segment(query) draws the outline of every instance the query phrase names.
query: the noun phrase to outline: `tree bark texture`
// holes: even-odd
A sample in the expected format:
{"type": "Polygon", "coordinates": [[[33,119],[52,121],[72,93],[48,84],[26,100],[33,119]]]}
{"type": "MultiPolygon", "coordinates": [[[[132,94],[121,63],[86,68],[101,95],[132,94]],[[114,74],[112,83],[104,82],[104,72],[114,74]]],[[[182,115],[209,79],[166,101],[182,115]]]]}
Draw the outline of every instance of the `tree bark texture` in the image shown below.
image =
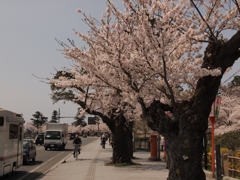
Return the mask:
{"type": "Polygon", "coordinates": [[[168,152],[167,152],[169,160],[169,175],[168,180],[206,180],[205,174],[202,169],[203,140],[203,138],[208,126],[208,119],[201,115],[196,112],[202,108],[196,108],[192,106],[192,102],[184,102],[179,105],[177,113],[174,114],[174,118],[170,119],[166,114],[161,117],[162,109],[161,110],[162,104],[158,101],[154,101],[150,107],[146,109],[146,112],[145,116],[148,121],[148,125],[154,129],[164,136],[167,141],[168,145],[168,152]]]}
{"type": "Polygon", "coordinates": [[[128,137],[127,138],[129,151],[129,155],[132,160],[133,156],[133,122],[128,122],[125,127],[126,131],[128,137]]]}
{"type": "MultiPolygon", "coordinates": [[[[123,114],[115,115],[115,113],[111,113],[110,117],[108,117],[98,112],[92,111],[91,113],[95,115],[97,115],[102,118],[103,122],[107,124],[113,135],[113,147],[112,164],[125,163],[129,163],[133,162],[131,160],[133,156],[133,149],[132,134],[132,130],[133,126],[132,122],[127,122],[127,121],[123,114]]],[[[115,112],[115,110],[112,111],[115,112]]]]}
{"type": "Polygon", "coordinates": [[[132,140],[129,135],[128,128],[126,125],[126,120],[124,116],[120,114],[115,121],[115,124],[114,139],[112,163],[114,164],[123,163],[131,163],[131,154],[129,144],[129,142],[130,138],[132,142],[132,140]]]}

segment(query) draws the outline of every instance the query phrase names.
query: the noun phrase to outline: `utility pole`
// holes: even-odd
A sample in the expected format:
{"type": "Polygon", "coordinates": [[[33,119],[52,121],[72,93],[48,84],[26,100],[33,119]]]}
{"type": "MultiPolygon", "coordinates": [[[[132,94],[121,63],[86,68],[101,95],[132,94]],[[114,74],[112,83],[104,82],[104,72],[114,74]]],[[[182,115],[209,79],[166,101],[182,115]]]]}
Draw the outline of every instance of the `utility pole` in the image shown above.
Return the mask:
{"type": "Polygon", "coordinates": [[[68,117],[67,116],[65,117],[61,117],[60,114],[60,109],[59,107],[58,116],[58,123],[60,123],[60,118],[76,118],[71,116],[68,117]]]}

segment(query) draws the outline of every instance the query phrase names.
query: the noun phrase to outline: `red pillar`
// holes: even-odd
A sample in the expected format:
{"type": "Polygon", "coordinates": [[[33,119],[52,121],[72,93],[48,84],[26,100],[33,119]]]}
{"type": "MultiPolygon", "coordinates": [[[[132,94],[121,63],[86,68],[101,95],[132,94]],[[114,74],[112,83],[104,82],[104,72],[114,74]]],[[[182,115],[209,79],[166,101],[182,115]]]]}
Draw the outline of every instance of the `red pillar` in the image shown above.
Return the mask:
{"type": "Polygon", "coordinates": [[[213,116],[214,117],[210,117],[210,118],[212,129],[211,136],[212,136],[211,140],[212,138],[212,176],[215,177],[215,159],[214,148],[215,150],[214,146],[215,142],[214,141],[214,129],[215,117],[213,116]]]}
{"type": "Polygon", "coordinates": [[[150,155],[149,160],[151,160],[156,161],[161,159],[157,157],[157,135],[151,135],[150,138],[150,155]]]}

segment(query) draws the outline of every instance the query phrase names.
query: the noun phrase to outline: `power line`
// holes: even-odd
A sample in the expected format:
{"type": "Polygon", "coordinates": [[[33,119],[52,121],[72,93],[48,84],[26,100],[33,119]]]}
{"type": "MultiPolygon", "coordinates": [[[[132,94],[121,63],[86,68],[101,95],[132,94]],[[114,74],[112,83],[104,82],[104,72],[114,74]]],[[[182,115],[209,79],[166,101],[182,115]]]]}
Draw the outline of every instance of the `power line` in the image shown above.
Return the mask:
{"type": "Polygon", "coordinates": [[[240,72],[240,69],[238,69],[235,73],[222,83],[222,85],[223,85],[234,76],[238,73],[240,72]]]}

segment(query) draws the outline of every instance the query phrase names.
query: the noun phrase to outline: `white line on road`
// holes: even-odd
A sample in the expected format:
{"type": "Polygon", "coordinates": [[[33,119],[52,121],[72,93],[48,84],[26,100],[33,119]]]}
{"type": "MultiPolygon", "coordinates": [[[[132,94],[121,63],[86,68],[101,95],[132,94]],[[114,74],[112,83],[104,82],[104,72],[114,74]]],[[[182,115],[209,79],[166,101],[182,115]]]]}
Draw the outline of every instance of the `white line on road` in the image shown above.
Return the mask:
{"type": "Polygon", "coordinates": [[[39,166],[35,168],[22,177],[16,180],[21,180],[25,178],[25,177],[29,175],[29,173],[31,173],[35,171],[50,161],[54,158],[62,154],[63,153],[65,152],[62,152],[57,155],[51,158],[50,159],[39,166]]]}

